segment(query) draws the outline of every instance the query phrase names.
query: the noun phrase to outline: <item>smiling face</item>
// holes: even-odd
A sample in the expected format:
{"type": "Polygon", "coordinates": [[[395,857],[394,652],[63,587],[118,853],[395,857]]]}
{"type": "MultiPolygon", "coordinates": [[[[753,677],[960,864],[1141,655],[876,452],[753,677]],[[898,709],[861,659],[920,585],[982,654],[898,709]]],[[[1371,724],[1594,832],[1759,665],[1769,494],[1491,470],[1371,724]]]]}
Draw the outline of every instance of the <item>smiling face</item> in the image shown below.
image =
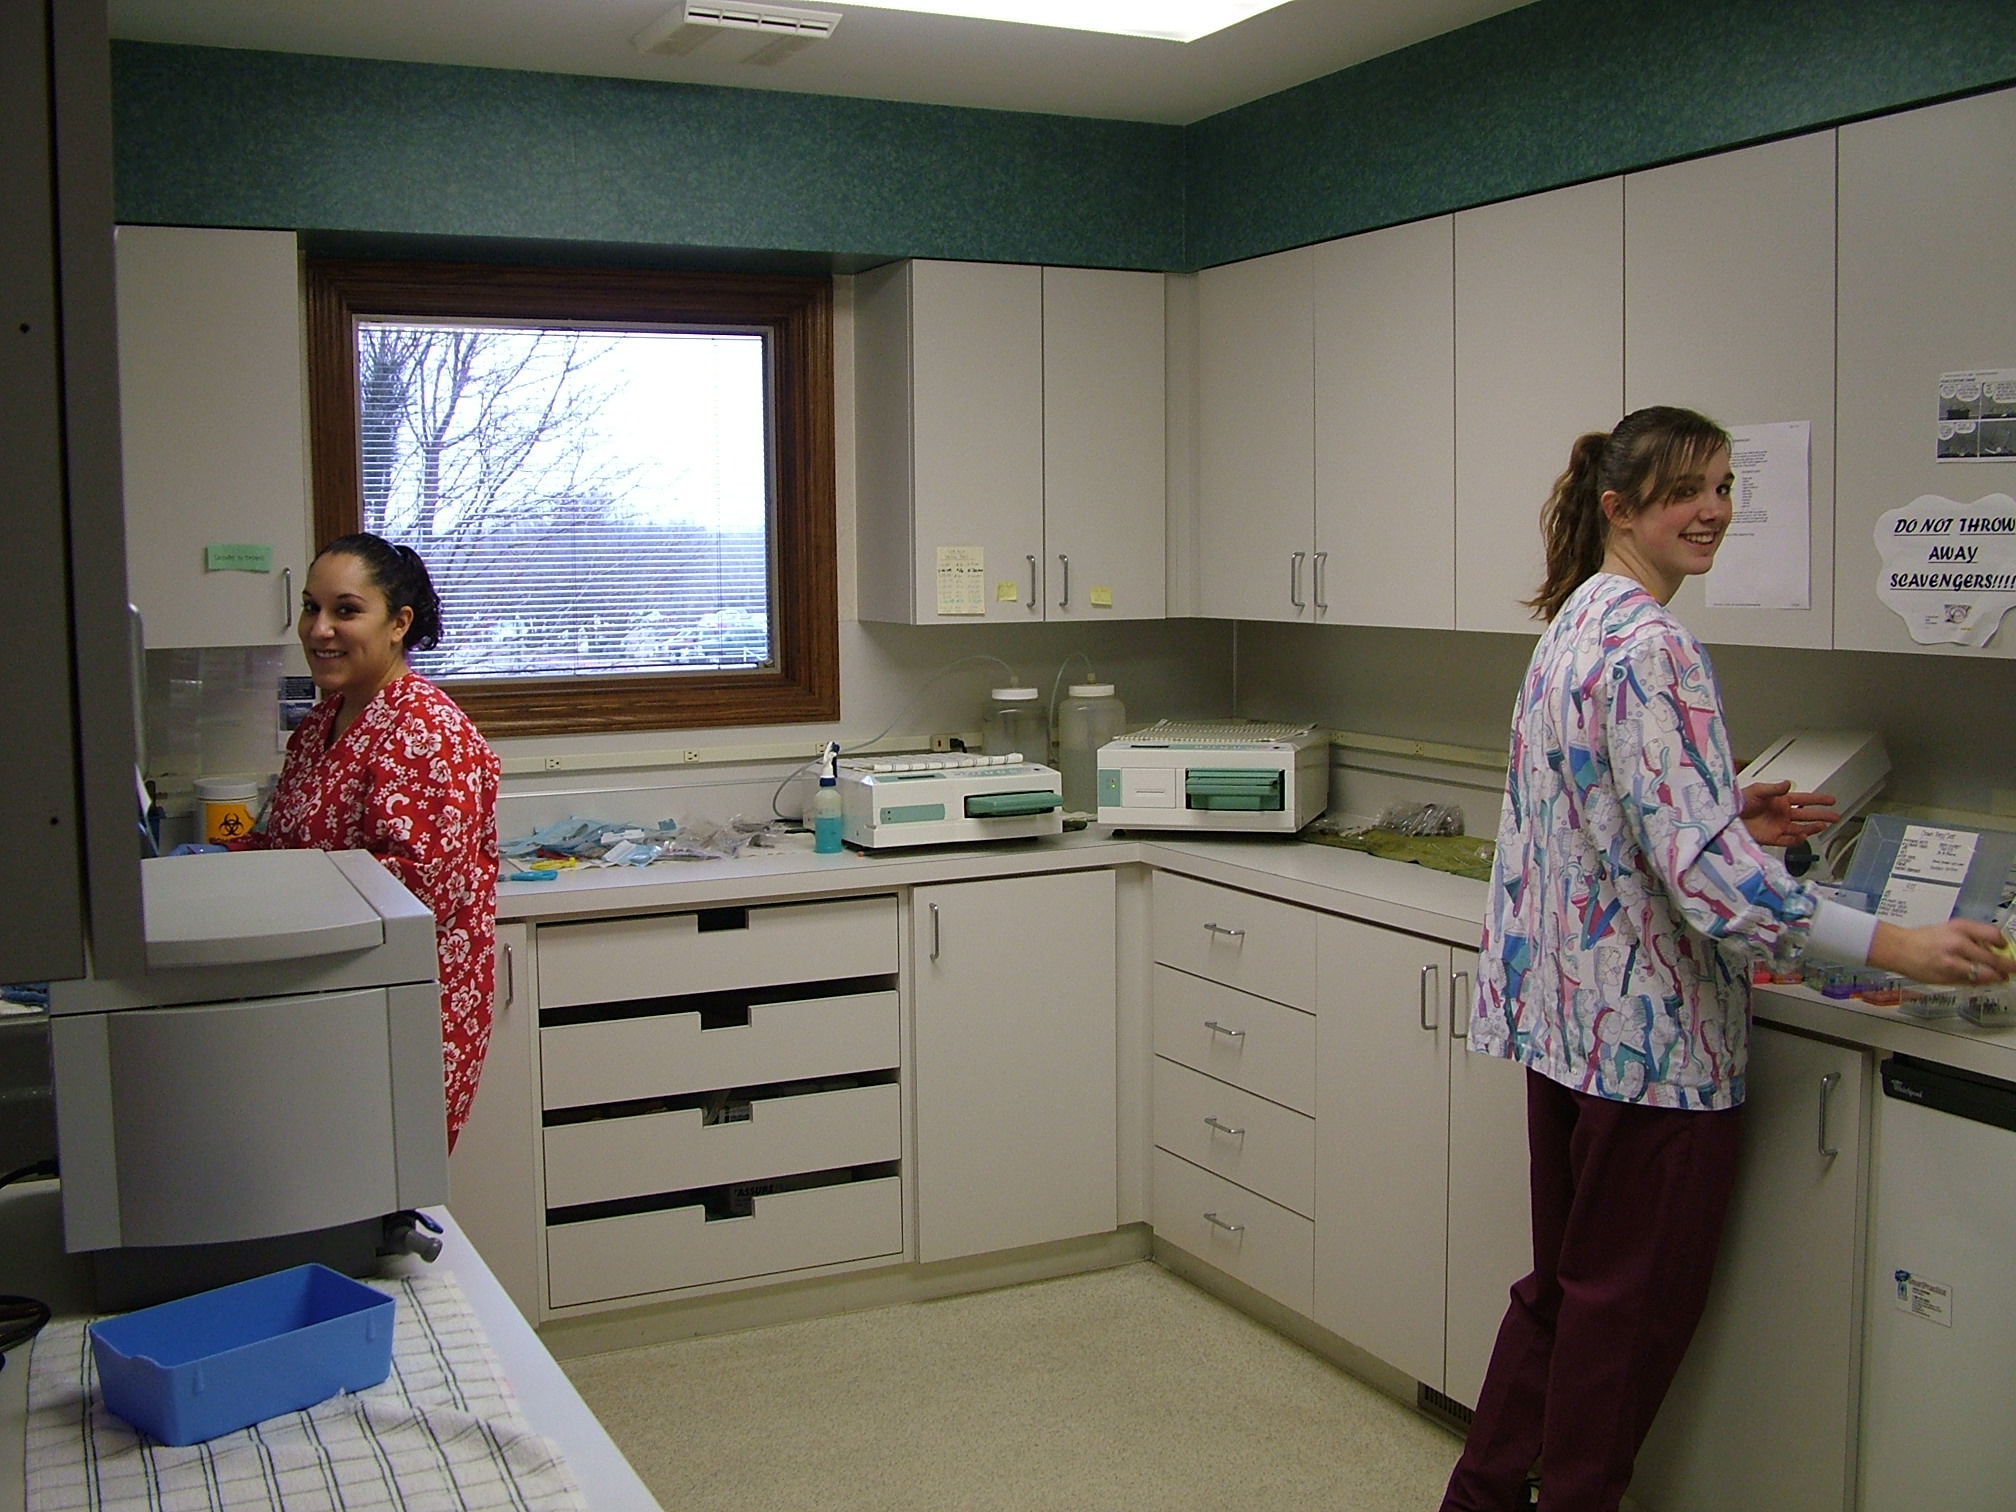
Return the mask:
{"type": "Polygon", "coordinates": [[[1698,472],[1691,472],[1678,479],[1668,499],[1635,513],[1623,513],[1620,495],[1608,491],[1601,497],[1608,528],[1605,569],[1635,578],[1663,602],[1670,602],[1684,578],[1708,572],[1731,519],[1734,478],[1727,448],[1717,448],[1698,472]]]}
{"type": "Polygon", "coordinates": [[[385,593],[373,582],[360,558],[332,551],[317,558],[308,572],[297,629],[315,684],[322,695],[345,694],[345,713],[353,717],[381,687],[406,672],[403,641],[414,615],[411,606],[390,613],[385,593]]]}

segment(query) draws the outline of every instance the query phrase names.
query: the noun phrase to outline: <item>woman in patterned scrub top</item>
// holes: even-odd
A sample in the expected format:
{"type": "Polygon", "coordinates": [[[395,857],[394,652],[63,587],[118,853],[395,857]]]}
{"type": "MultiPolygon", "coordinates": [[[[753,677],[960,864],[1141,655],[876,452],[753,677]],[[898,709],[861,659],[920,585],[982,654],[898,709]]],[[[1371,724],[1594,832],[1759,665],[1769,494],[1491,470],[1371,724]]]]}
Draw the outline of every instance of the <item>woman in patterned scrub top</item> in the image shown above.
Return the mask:
{"type": "Polygon", "coordinates": [[[407,669],[406,654],[435,646],[441,634],[440,602],[419,555],[369,534],[353,534],[327,545],[309,567],[297,629],[321,700],[293,732],[257,847],[370,851],[434,915],[442,1010],[445,1101],[451,1151],[473,1101],[491,1029],[497,859],[495,816],[500,764],[474,725],[446,695],[407,669]]]}
{"type": "Polygon", "coordinates": [[[1634,1460],[1701,1317],[1734,1178],[1749,1036],[1749,982],[1754,959],[1813,957],[1875,966],[1931,982],[2002,981],[1993,926],[1963,922],[1906,930],[1821,899],[1766,850],[1818,832],[1834,819],[1828,795],[1789,793],[1787,783],[1740,790],[1711,667],[1699,642],[1666,608],[1685,578],[1708,572],[1731,516],[1730,437],[1709,419],[1685,410],[1652,407],[1578,441],[1543,513],[1548,578],[1531,605],[1547,623],[1518,694],[1469,1046],[1526,1067],[1534,1271],[1515,1286],[1444,1512],[1505,1512],[1529,1506],[1529,1473],[1541,1463],[1538,1506],[1551,1512],[1611,1512],[1628,1487],[1634,1460]]]}

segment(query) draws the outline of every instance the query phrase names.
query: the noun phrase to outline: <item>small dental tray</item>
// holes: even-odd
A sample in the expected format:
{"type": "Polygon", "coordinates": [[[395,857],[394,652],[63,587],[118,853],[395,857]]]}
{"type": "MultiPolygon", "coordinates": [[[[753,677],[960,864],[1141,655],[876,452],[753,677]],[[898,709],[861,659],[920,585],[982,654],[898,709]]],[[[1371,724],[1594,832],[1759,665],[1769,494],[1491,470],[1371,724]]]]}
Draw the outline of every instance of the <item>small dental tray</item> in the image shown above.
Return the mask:
{"type": "Polygon", "coordinates": [[[89,1329],[105,1406],[134,1427],[172,1447],[202,1442],[273,1417],[310,1407],[342,1391],[358,1391],[380,1383],[389,1375],[396,1305],[394,1297],[312,1263],[101,1321],[89,1329]]]}

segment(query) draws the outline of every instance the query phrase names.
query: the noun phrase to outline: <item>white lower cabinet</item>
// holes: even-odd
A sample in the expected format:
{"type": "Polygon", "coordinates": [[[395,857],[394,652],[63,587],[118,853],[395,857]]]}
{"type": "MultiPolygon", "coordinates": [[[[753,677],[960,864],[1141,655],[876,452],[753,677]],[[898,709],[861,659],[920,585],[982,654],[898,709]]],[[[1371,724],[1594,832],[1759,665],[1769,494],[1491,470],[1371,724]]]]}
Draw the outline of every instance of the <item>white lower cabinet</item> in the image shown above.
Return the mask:
{"type": "Polygon", "coordinates": [[[910,1073],[915,1098],[918,1259],[927,1263],[1114,1230],[1117,1211],[1117,997],[1114,874],[1086,871],[921,887],[912,892],[914,1053],[910,1073]]]}
{"type": "Polygon", "coordinates": [[[1706,1314],[1636,1466],[1630,1495],[1649,1512],[1704,1512],[1708,1509],[1767,1508],[1774,1512],[1840,1512],[1851,1505],[1858,1398],[1862,1219],[1870,1057],[1862,1051],[1759,1025],[1753,1030],[1740,1171],[1706,1314]]]}
{"type": "Polygon", "coordinates": [[[1466,1407],[1475,1408],[1512,1285],[1532,1269],[1529,1163],[1526,1135],[1526,1071],[1515,1062],[1495,1055],[1470,1054],[1462,1037],[1467,1033],[1474,954],[1456,950],[1451,1002],[1455,1020],[1449,1067],[1446,1308],[1443,1394],[1466,1407]]]}
{"type": "Polygon", "coordinates": [[[1159,1148],[1154,1153],[1153,1221],[1157,1237],[1305,1316],[1310,1312],[1314,1224],[1307,1218],[1159,1148]]]}
{"type": "Polygon", "coordinates": [[[496,931],[492,1031],[474,1103],[449,1159],[450,1210],[514,1302],[529,1319],[538,1317],[540,1294],[540,1210],[534,1175],[539,1157],[537,1009],[529,951],[530,929],[524,924],[500,924],[496,931]]]}

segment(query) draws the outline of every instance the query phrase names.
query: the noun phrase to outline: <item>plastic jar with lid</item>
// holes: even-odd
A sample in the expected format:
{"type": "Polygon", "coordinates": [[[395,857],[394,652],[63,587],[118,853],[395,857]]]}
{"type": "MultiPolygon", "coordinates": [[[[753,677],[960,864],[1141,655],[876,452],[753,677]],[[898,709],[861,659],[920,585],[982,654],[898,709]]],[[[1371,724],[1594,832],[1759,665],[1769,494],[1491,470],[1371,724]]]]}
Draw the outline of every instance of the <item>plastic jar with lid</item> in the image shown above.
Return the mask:
{"type": "Polygon", "coordinates": [[[1058,715],[1058,767],[1063,777],[1064,809],[1072,812],[1097,813],[1097,755],[1102,746],[1126,732],[1126,710],[1111,684],[1072,685],[1058,715]]]}
{"type": "Polygon", "coordinates": [[[1041,704],[1041,690],[1034,687],[1004,687],[991,690],[991,703],[983,718],[984,753],[990,756],[1020,754],[1030,763],[1047,763],[1049,759],[1049,735],[1046,716],[1041,704]]]}

